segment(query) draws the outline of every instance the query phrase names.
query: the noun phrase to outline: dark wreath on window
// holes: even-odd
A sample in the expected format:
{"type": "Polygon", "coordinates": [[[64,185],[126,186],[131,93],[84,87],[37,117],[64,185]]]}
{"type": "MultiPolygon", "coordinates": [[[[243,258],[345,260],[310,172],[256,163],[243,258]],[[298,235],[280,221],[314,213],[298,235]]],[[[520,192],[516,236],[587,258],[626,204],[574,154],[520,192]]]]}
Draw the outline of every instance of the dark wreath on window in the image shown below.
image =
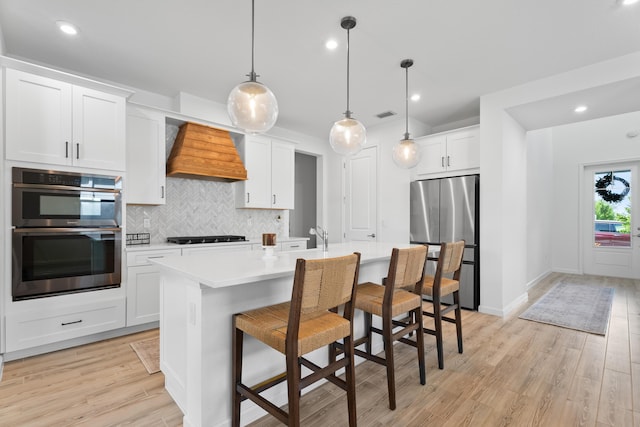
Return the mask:
{"type": "Polygon", "coordinates": [[[629,182],[622,178],[618,176],[613,175],[613,172],[610,172],[597,180],[595,184],[595,191],[604,201],[608,202],[617,203],[621,201],[626,197],[630,190],[629,182]],[[612,181],[617,181],[624,185],[624,187],[620,193],[614,192],[607,188],[614,182],[612,181]]]}

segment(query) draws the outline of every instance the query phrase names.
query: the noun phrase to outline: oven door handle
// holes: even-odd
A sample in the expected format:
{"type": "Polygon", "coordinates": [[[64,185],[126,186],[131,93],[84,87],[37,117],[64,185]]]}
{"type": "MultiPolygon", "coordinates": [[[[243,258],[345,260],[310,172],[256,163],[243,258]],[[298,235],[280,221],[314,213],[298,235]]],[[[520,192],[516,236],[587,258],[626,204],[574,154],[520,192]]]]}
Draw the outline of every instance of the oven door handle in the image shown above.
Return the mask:
{"type": "Polygon", "coordinates": [[[49,227],[45,228],[15,228],[13,231],[17,233],[75,233],[100,232],[109,232],[118,233],[122,231],[122,229],[118,227],[99,227],[87,228],[83,227],[73,228],[64,228],[49,227]]]}
{"type": "Polygon", "coordinates": [[[35,184],[13,183],[13,188],[19,188],[35,190],[46,190],[53,193],[62,193],[66,192],[73,193],[81,192],[104,193],[121,193],[122,189],[118,188],[88,187],[77,187],[61,185],[43,185],[35,184]]]}

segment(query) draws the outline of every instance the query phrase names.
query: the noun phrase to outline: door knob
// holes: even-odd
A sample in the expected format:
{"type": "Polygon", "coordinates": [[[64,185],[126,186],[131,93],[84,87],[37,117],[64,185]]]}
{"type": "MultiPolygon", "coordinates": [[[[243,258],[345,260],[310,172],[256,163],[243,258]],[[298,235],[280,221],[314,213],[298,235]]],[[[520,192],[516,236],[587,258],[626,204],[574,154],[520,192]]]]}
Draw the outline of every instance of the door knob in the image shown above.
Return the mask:
{"type": "Polygon", "coordinates": [[[371,233],[373,234],[368,234],[367,237],[371,237],[374,238],[376,237],[375,233],[371,233]]]}

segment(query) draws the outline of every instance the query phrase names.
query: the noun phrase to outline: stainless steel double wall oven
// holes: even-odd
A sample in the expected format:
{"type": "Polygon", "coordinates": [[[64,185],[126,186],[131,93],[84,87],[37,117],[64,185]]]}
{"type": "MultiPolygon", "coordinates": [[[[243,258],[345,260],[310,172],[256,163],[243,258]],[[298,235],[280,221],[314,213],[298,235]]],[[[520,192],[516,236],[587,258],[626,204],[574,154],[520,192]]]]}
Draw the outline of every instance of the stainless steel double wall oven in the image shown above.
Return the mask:
{"type": "Polygon", "coordinates": [[[84,291],[94,290],[121,286],[121,250],[122,246],[121,229],[121,177],[19,168],[12,169],[13,182],[12,191],[12,293],[13,301],[84,291]]]}

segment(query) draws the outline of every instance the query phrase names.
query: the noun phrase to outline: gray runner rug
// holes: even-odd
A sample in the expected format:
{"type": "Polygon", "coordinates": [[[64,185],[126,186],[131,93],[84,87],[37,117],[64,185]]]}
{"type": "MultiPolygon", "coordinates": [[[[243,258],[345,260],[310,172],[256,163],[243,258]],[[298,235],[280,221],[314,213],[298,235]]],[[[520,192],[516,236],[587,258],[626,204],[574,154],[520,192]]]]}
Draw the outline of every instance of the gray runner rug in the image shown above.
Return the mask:
{"type": "Polygon", "coordinates": [[[525,319],[601,335],[605,335],[608,325],[615,288],[565,283],[559,283],[544,295],[518,317],[525,319]]]}

